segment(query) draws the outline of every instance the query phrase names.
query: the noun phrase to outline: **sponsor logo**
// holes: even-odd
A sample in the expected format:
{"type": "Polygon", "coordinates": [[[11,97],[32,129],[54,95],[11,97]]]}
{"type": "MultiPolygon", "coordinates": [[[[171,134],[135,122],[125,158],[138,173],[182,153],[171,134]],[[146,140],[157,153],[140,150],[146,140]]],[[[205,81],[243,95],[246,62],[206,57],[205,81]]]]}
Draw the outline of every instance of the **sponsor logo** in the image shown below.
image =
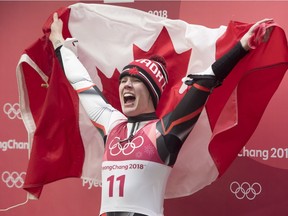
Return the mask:
{"type": "Polygon", "coordinates": [[[3,171],[1,178],[4,183],[5,183],[8,188],[12,188],[14,187],[18,188],[22,188],[24,184],[24,180],[26,175],[26,172],[23,172],[19,173],[15,171],[11,173],[7,171],[5,171],[4,173],[3,171]]]}
{"type": "Polygon", "coordinates": [[[259,195],[262,191],[262,188],[260,184],[257,182],[256,182],[251,185],[247,182],[244,182],[241,184],[236,181],[235,181],[230,184],[230,191],[234,194],[236,198],[241,200],[245,198],[249,200],[254,200],[258,194],[259,195]]]}
{"type": "Polygon", "coordinates": [[[9,149],[29,149],[29,145],[28,142],[18,142],[14,139],[11,139],[7,141],[0,141],[0,149],[2,149],[2,151],[7,151],[9,149]]]}
{"type": "Polygon", "coordinates": [[[14,103],[13,105],[9,103],[5,103],[3,107],[4,114],[5,113],[8,117],[10,119],[22,119],[21,114],[19,103],[14,103]]]}

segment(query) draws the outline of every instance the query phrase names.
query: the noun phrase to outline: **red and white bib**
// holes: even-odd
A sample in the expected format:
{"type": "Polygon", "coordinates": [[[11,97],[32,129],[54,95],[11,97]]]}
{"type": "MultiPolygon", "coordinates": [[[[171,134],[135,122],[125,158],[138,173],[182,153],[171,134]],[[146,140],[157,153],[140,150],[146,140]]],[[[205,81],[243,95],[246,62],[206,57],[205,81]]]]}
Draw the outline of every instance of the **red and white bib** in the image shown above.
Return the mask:
{"type": "Polygon", "coordinates": [[[171,167],[164,165],[158,154],[155,143],[156,143],[156,122],[148,123],[136,133],[132,139],[122,142],[119,141],[127,137],[127,121],[116,126],[111,132],[108,137],[106,144],[105,152],[102,165],[102,196],[101,213],[122,211],[131,212],[135,212],[151,216],[163,216],[163,202],[167,179],[171,171],[171,167]]]}

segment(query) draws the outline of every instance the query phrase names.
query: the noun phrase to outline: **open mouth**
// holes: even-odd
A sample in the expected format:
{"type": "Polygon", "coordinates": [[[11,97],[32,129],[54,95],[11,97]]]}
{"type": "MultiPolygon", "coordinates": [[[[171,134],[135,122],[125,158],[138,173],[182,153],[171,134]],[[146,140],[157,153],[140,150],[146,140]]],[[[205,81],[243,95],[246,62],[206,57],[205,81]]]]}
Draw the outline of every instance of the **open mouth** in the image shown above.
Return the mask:
{"type": "Polygon", "coordinates": [[[124,103],[125,104],[129,104],[134,102],[136,98],[135,97],[132,93],[126,93],[123,95],[124,103]]]}

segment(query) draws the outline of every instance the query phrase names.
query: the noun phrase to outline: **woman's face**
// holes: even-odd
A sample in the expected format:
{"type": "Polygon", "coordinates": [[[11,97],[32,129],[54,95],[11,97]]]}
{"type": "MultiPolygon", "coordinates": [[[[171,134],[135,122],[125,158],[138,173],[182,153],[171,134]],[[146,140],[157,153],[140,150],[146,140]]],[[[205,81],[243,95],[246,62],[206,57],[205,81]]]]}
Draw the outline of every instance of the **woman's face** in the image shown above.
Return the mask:
{"type": "Polygon", "coordinates": [[[124,114],[128,117],[136,116],[140,114],[147,113],[155,112],[155,109],[153,105],[152,99],[148,90],[144,83],[142,81],[135,77],[129,76],[124,76],[120,81],[119,90],[119,94],[122,110],[124,114]]]}

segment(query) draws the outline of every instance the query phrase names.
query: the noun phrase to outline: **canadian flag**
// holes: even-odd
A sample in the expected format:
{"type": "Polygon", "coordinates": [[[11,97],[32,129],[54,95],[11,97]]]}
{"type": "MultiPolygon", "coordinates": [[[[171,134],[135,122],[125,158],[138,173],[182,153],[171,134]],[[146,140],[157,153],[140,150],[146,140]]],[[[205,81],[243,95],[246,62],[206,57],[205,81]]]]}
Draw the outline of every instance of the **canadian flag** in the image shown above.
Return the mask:
{"type": "MultiPolygon", "coordinates": [[[[159,118],[171,111],[185,93],[185,87],[180,80],[190,73],[200,73],[210,66],[214,61],[235,45],[252,24],[231,21],[228,25],[213,29],[187,23],[180,20],[173,20],[152,15],[142,11],[111,5],[77,3],[67,8],[62,8],[57,11],[64,23],[63,34],[65,38],[73,37],[79,40],[78,51],[79,58],[88,71],[93,80],[114,107],[120,109],[117,92],[118,76],[123,67],[133,60],[148,57],[156,53],[165,57],[169,76],[169,83],[161,98],[157,111],[159,118]]],[[[100,181],[100,170],[103,151],[103,141],[81,106],[77,94],[68,82],[56,57],[52,45],[48,39],[52,18],[52,14],[43,27],[44,36],[24,51],[17,67],[17,74],[22,115],[29,137],[30,155],[24,189],[38,198],[45,184],[68,177],[80,177],[88,181],[100,181]]],[[[213,182],[223,174],[252,135],[258,124],[265,109],[280,83],[288,67],[288,53],[286,37],[283,30],[275,25],[269,41],[260,45],[241,60],[221,86],[212,93],[198,122],[186,141],[179,155],[168,182],[166,193],[166,198],[180,197],[192,194],[213,182]]]]}

